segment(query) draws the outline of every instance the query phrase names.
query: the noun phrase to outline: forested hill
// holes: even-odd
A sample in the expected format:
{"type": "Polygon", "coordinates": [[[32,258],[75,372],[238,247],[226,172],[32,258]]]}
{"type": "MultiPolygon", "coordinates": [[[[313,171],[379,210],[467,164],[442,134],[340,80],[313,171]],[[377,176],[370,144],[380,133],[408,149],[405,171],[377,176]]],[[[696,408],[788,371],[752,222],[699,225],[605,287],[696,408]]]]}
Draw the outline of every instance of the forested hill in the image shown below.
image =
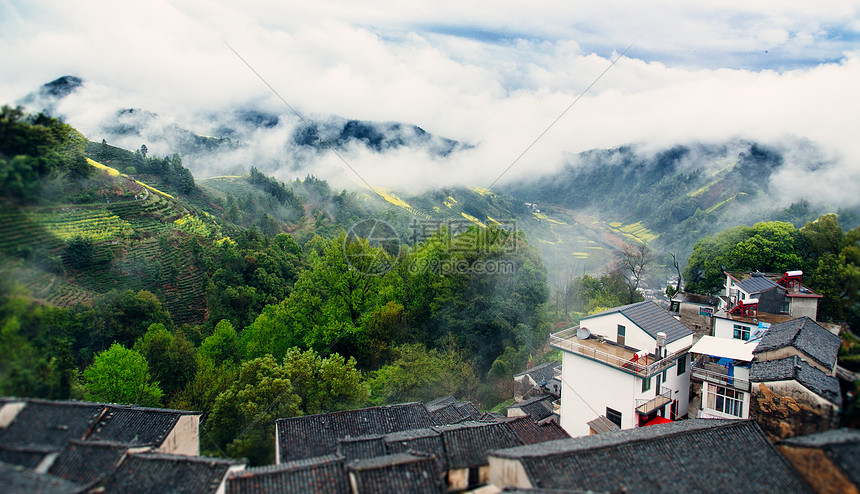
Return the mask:
{"type": "MultiPolygon", "coordinates": [[[[658,243],[668,250],[688,255],[695,240],[733,226],[773,220],[789,221],[799,227],[826,212],[839,212],[842,227],[852,228],[860,224],[860,213],[858,209],[834,211],[834,208],[814,207],[802,196],[786,198],[784,191],[771,189],[771,178],[786,167],[786,157],[781,149],[750,142],[736,141],[715,145],[702,144],[674,147],[657,152],[646,152],[634,146],[627,146],[606,150],[592,150],[577,155],[558,173],[508,185],[504,190],[520,200],[539,204],[550,213],[553,205],[584,211],[591,211],[605,221],[616,221],[628,224],[639,222],[660,237],[658,243]]],[[[821,163],[803,163],[812,169],[820,167],[821,163]]]]}
{"type": "MultiPolygon", "coordinates": [[[[540,358],[549,327],[543,308],[547,298],[546,269],[521,232],[471,219],[442,204],[439,217],[459,217],[456,229],[421,212],[421,231],[400,230],[418,210],[434,211],[430,203],[411,206],[384,190],[371,195],[332,191],[326,182],[312,177],[284,183],[251,169],[251,174],[195,181],[178,156],[154,157],[143,147],[133,152],[88,140],[59,120],[3,107],[0,118],[0,395],[129,403],[204,411],[201,447],[210,454],[248,457],[256,464],[272,463],[271,430],[276,418],[378,404],[430,399],[449,394],[474,401],[488,409],[507,398],[510,376],[531,357],[540,358]]],[[[470,191],[476,204],[491,207],[498,199],[470,191]]]]}

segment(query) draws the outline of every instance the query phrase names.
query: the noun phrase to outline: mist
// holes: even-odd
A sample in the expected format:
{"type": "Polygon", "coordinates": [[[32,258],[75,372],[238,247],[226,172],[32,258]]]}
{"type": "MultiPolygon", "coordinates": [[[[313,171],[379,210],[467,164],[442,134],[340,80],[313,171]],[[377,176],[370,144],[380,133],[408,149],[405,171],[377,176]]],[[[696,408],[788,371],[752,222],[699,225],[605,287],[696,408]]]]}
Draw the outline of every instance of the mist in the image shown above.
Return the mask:
{"type": "Polygon", "coordinates": [[[91,139],[134,149],[145,143],[153,155],[177,153],[177,140],[166,129],[184,129],[200,135],[229,138],[230,144],[210,153],[184,153],[183,161],[198,179],[255,167],[284,180],[312,174],[342,186],[379,186],[416,192],[441,185],[491,186],[557,172],[581,151],[632,144],[655,152],[678,144],[717,143],[741,139],[786,149],[786,165],[772,180],[778,189],[839,205],[858,201],[860,186],[860,149],[854,115],[860,114],[860,99],[852,96],[860,80],[860,51],[853,40],[860,29],[856,4],[838,1],[826,6],[776,3],[754,6],[738,3],[717,9],[668,1],[658,9],[633,3],[619,6],[522,6],[516,3],[467,6],[443,3],[417,10],[372,4],[360,7],[331,2],[276,7],[252,2],[241,9],[215,2],[156,2],[115,6],[89,2],[74,6],[49,1],[0,6],[0,63],[13,68],[0,83],[0,101],[13,103],[44,83],[66,74],[83,77],[85,85],[57,105],[56,112],[91,139]],[[346,120],[373,122],[396,145],[376,150],[355,139],[336,148],[338,155],[319,147],[297,146],[293,136],[310,122],[323,127],[346,120]],[[421,127],[435,139],[456,141],[458,147],[448,154],[404,131],[390,131],[397,124],[421,127]],[[116,133],[117,111],[136,109],[136,133],[116,133]],[[263,126],[247,121],[248,111],[275,117],[263,126]]]}

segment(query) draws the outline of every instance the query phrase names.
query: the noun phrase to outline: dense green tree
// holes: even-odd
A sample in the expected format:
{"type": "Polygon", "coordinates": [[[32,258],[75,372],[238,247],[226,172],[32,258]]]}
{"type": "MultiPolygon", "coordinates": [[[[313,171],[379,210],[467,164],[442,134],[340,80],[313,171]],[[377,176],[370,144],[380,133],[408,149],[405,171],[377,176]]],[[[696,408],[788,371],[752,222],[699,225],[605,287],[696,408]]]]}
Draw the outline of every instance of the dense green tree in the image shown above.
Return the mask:
{"type": "Polygon", "coordinates": [[[92,352],[104,349],[114,342],[131,347],[137,339],[141,337],[152,324],[157,323],[163,324],[167,328],[173,328],[173,321],[168,311],[157,297],[151,292],[144,290],[137,291],[127,290],[121,292],[113,291],[105,294],[98,298],[88,315],[94,324],[89,336],[90,341],[78,341],[78,345],[87,346],[92,352]]]}
{"type": "MultiPolygon", "coordinates": [[[[218,365],[204,355],[198,354],[197,359],[197,371],[193,378],[180,393],[173,397],[169,404],[171,408],[199,411],[203,413],[204,419],[209,416],[219,395],[225,391],[238,379],[240,366],[231,362],[225,362],[218,365]]],[[[204,448],[211,448],[214,444],[211,437],[204,436],[208,443],[200,445],[204,448]]]]}
{"type": "Polygon", "coordinates": [[[343,234],[332,240],[317,238],[312,241],[305,261],[309,267],[300,274],[289,296],[277,306],[266,307],[260,315],[241,335],[241,343],[245,358],[258,357],[270,352],[277,358],[281,358],[289,347],[298,346],[322,351],[326,349],[351,356],[360,354],[365,336],[363,327],[373,311],[394,298],[397,282],[393,273],[388,273],[384,276],[369,276],[351,266],[343,248],[345,238],[343,234]]]}
{"type": "Polygon", "coordinates": [[[77,371],[70,344],[74,334],[75,319],[69,310],[51,307],[34,301],[26,290],[17,285],[7,286],[4,280],[0,280],[0,395],[68,399],[77,380],[77,371]]]}
{"type": "Polygon", "coordinates": [[[243,231],[234,242],[223,242],[206,252],[207,267],[212,274],[205,290],[210,321],[228,320],[236,328],[244,328],[252,322],[266,305],[277,304],[287,297],[300,269],[301,248],[289,234],[279,234],[273,238],[261,235],[256,229],[243,231]]]}
{"type": "Polygon", "coordinates": [[[226,362],[233,363],[238,363],[239,359],[238,340],[238,334],[228,320],[221,320],[216,326],[214,332],[203,341],[198,352],[204,357],[219,365],[226,362]]]}
{"type": "Polygon", "coordinates": [[[152,380],[146,359],[139,353],[114,343],[110,348],[97,355],[91,366],[87,367],[84,372],[86,393],[85,398],[91,401],[130,404],[136,404],[144,406],[160,407],[163,394],[158,383],[152,380]]]}
{"type": "Polygon", "coordinates": [[[697,293],[716,293],[724,283],[724,271],[747,271],[780,272],[802,268],[802,262],[796,243],[800,233],[790,224],[782,222],[763,222],[751,226],[740,226],[728,229],[713,236],[704,238],[696,242],[684,273],[686,291],[697,293]]]}
{"type": "Polygon", "coordinates": [[[145,357],[148,363],[150,371],[166,395],[171,396],[182,390],[195,375],[197,370],[197,361],[196,350],[181,332],[174,334],[167,330],[163,324],[157,323],[150,325],[144,336],[136,341],[133,349],[145,357]]]}
{"type": "Polygon", "coordinates": [[[253,465],[269,464],[274,461],[274,423],[276,419],[290,417],[305,413],[318,413],[360,406],[367,397],[367,389],[353,360],[346,361],[336,353],[324,359],[312,351],[301,352],[297,348],[288,351],[281,365],[270,354],[243,363],[237,380],[216,398],[212,412],[205,425],[206,433],[216,445],[232,457],[247,457],[253,465]]]}
{"type": "Polygon", "coordinates": [[[87,141],[78,131],[56,119],[48,117],[44,114],[26,115],[21,108],[13,108],[4,105],[0,110],[0,195],[10,198],[29,200],[35,199],[41,184],[39,180],[55,172],[67,174],[70,178],[82,178],[90,174],[91,170],[83,154],[87,141]]]}
{"type": "Polygon", "coordinates": [[[844,317],[854,332],[860,332],[860,227],[851,230],[845,235],[839,255],[839,285],[842,289],[841,298],[844,317]]]}
{"type": "Polygon", "coordinates": [[[463,350],[451,344],[441,349],[428,349],[420,344],[409,344],[399,346],[394,350],[396,358],[391,364],[382,367],[374,373],[370,381],[371,400],[378,404],[394,403],[414,401],[427,401],[440,396],[450,395],[467,400],[475,399],[478,381],[474,368],[466,359],[463,350]]]}

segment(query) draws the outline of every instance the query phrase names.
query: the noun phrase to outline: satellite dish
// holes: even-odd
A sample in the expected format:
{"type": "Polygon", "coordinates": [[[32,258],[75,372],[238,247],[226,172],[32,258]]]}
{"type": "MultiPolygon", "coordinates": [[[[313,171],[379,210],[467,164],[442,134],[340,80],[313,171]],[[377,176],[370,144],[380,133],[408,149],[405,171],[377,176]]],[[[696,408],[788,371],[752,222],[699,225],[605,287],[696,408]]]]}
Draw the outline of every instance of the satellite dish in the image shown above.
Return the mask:
{"type": "Polygon", "coordinates": [[[577,331],[577,338],[580,339],[587,339],[590,335],[591,334],[589,330],[588,329],[584,327],[580,327],[577,331]]]}

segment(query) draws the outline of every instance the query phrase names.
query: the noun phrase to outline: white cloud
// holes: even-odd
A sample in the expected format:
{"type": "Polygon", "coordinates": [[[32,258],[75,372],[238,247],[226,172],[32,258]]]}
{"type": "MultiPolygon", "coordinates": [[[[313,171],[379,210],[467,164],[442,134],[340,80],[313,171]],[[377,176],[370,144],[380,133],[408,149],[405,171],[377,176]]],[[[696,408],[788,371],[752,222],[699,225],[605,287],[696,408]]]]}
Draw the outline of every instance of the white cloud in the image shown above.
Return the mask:
{"type": "MultiPolygon", "coordinates": [[[[43,83],[69,73],[87,79],[87,87],[61,107],[72,123],[95,139],[104,115],[122,107],[144,108],[203,134],[213,130],[209,116],[248,104],[283,113],[290,112],[221,40],[226,40],[291,105],[307,116],[324,118],[333,114],[361,120],[398,121],[417,125],[434,134],[474,144],[476,148],[443,161],[416,150],[403,150],[383,156],[358,150],[346,153],[351,164],[370,181],[387,185],[461,183],[485,186],[493,181],[606,68],[611,57],[636,40],[631,51],[514,166],[504,179],[513,179],[557,169],[567,153],[634,142],[656,147],[699,140],[712,142],[736,137],[777,143],[788,136],[808,139],[832,156],[842,182],[841,190],[822,194],[833,199],[860,189],[860,145],[856,140],[860,99],[852,95],[860,83],[860,49],[851,42],[860,32],[857,2],[721,2],[719,8],[679,1],[611,3],[438,2],[423,4],[412,2],[243,2],[241,6],[210,1],[70,2],[40,1],[0,4],[0,65],[9,68],[0,82],[0,101],[11,102],[43,83]]],[[[255,133],[250,149],[231,156],[246,163],[281,154],[288,127],[255,133]]],[[[343,175],[352,173],[328,155],[314,167],[343,175]]],[[[800,175],[787,174],[777,179],[796,184],[800,175]]]]}

